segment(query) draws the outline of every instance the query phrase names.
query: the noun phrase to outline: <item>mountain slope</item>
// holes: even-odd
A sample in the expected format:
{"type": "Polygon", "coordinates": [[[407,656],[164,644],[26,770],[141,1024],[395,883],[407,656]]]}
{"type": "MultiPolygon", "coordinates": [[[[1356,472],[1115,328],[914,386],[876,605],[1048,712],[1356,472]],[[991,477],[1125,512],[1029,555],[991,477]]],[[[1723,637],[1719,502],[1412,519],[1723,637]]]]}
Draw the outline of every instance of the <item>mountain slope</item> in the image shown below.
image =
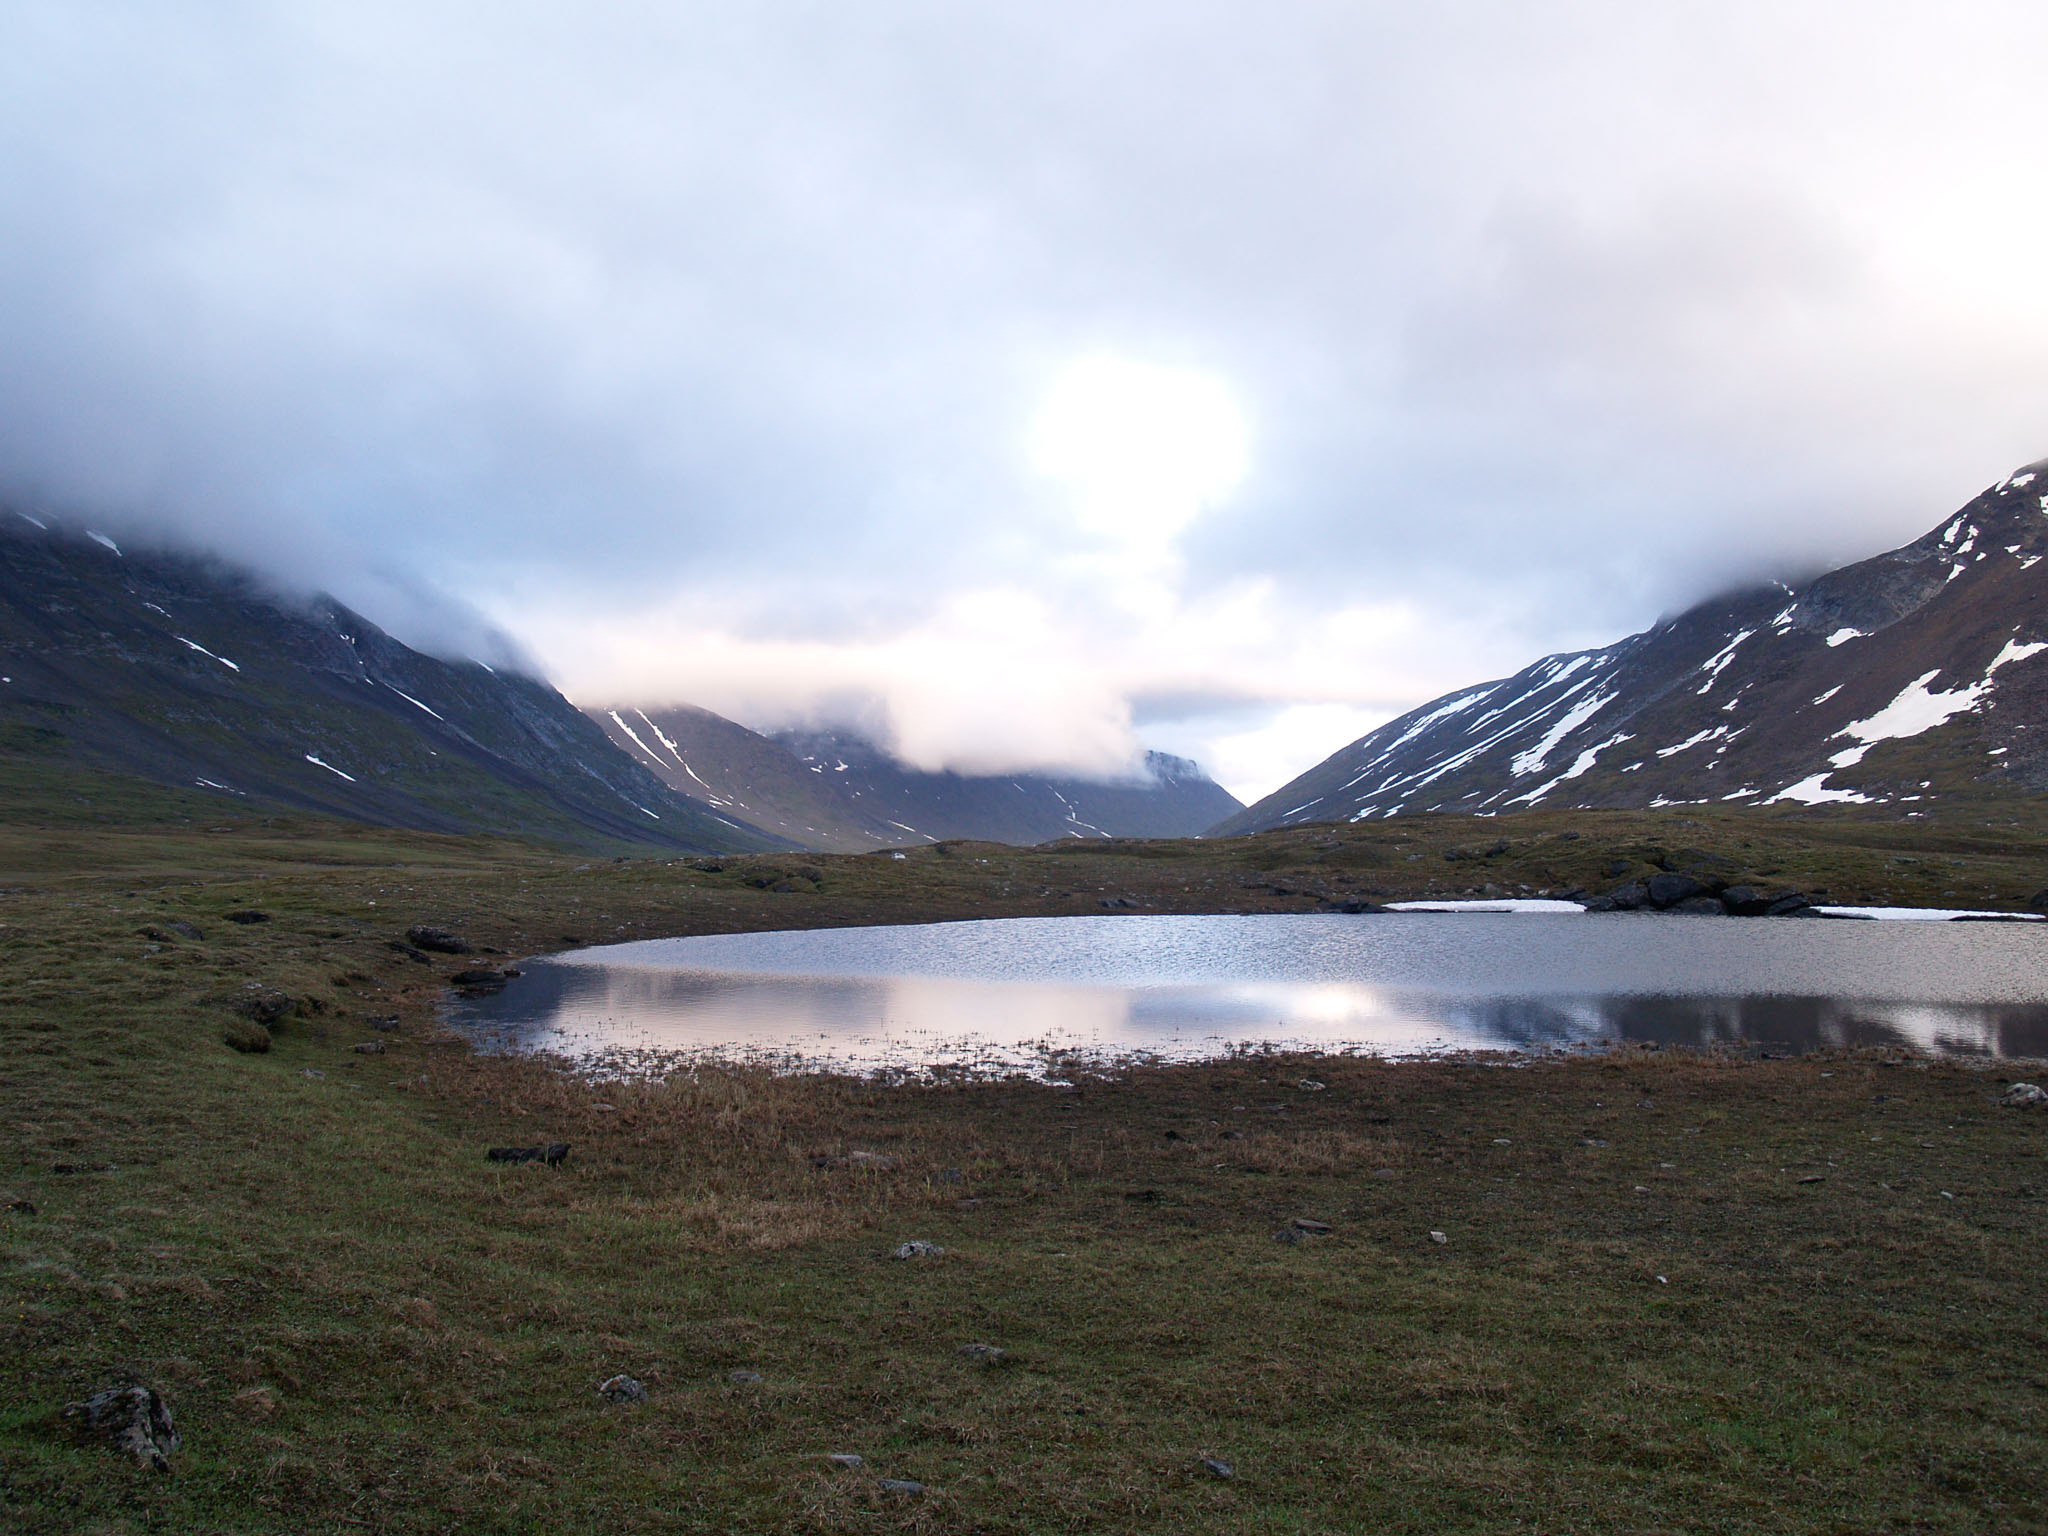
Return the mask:
{"type": "Polygon", "coordinates": [[[658,844],[709,851],[767,847],[775,841],[680,796],[618,751],[547,684],[473,662],[453,663],[414,652],[359,616],[322,597],[302,607],[266,594],[249,576],[196,558],[120,549],[103,536],[50,528],[20,514],[0,514],[0,751],[372,823],[448,832],[494,832],[580,843],[658,844]]]}
{"type": "Polygon", "coordinates": [[[1147,754],[1147,779],[1128,783],[1059,779],[1031,775],[983,776],[924,772],[906,767],[858,736],[842,732],[787,732],[767,737],[701,709],[686,706],[660,710],[600,709],[589,712],[612,739],[677,790],[719,810],[820,851],[856,851],[957,838],[1030,845],[1066,837],[1191,836],[1241,807],[1192,762],[1158,753],[1147,754]]]}
{"type": "Polygon", "coordinates": [[[1696,803],[1928,805],[1992,785],[2048,790],[2048,657],[2048,515],[2048,460],[2016,471],[1914,543],[1829,573],[1796,590],[1776,584],[1703,603],[1676,618],[1599,650],[1544,658],[1515,676],[1449,694],[1383,726],[1211,831],[1217,836],[1314,821],[1359,820],[1411,811],[1696,803]]]}

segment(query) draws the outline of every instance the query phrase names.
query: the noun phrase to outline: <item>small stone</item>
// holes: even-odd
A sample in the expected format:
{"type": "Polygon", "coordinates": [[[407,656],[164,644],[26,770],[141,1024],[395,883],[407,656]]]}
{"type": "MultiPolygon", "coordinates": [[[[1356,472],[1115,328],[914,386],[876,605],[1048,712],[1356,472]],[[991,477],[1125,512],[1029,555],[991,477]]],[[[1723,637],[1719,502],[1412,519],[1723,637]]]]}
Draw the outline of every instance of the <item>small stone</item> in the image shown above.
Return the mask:
{"type": "Polygon", "coordinates": [[[1797,1182],[1802,1185],[1818,1184],[1825,1181],[1825,1175],[1819,1174],[1811,1174],[1800,1177],[1797,1182]]]}
{"type": "Polygon", "coordinates": [[[1215,1478],[1226,1480],[1234,1478],[1235,1469],[1233,1464],[1215,1457],[1203,1457],[1200,1461],[1201,1467],[1215,1478]]]}
{"type": "Polygon", "coordinates": [[[371,1040],[357,1043],[351,1049],[355,1054],[378,1055],[386,1053],[388,1048],[385,1042],[380,1040],[371,1040]]]}
{"type": "Polygon", "coordinates": [[[762,1384],[765,1380],[764,1376],[756,1371],[745,1369],[736,1369],[728,1372],[728,1379],[730,1383],[741,1386],[762,1384]]]}
{"type": "Polygon", "coordinates": [[[1492,1144],[1501,1146],[1512,1145],[1512,1139],[1503,1137],[1497,1137],[1492,1139],[1492,1144]]]}
{"type": "Polygon", "coordinates": [[[960,1354],[980,1364],[991,1366],[1000,1365],[1008,1359],[1007,1351],[1003,1348],[983,1343],[970,1343],[960,1347],[960,1354]]]}
{"type": "Polygon", "coordinates": [[[1396,1171],[1391,1168],[1381,1168],[1373,1171],[1371,1177],[1378,1179],[1393,1179],[1397,1177],[1396,1171]]]}
{"type": "Polygon", "coordinates": [[[910,1496],[922,1495],[926,1490],[925,1485],[913,1480],[884,1478],[878,1480],[877,1486],[884,1492],[910,1496]]]}
{"type": "Polygon", "coordinates": [[[944,1256],[946,1250],[939,1244],[924,1239],[914,1239],[903,1243],[893,1250],[893,1257],[898,1260],[908,1260],[920,1258],[936,1258],[944,1256]]]}
{"type": "Polygon", "coordinates": [[[1431,1230],[1428,1235],[1431,1242],[1440,1245],[1447,1244],[1449,1240],[1447,1234],[1440,1230],[1431,1230]]]}
{"type": "Polygon", "coordinates": [[[1320,1081],[1309,1079],[1302,1079],[1298,1085],[1301,1090],[1307,1092],[1316,1092],[1325,1091],[1327,1085],[1320,1081]]]}
{"type": "Polygon", "coordinates": [[[308,1080],[326,1080],[327,1074],[319,1069],[309,1068],[302,1071],[302,1076],[308,1080]]]}
{"type": "Polygon", "coordinates": [[[829,1453],[825,1459],[832,1465],[844,1469],[858,1469],[864,1465],[864,1457],[855,1453],[829,1453]]]}
{"type": "Polygon", "coordinates": [[[154,1388],[135,1385],[102,1390],[84,1401],[66,1406],[63,1416],[74,1421],[81,1432],[106,1439],[115,1449],[135,1458],[143,1466],[162,1473],[170,1470],[168,1457],[181,1446],[168,1405],[154,1388]]]}
{"type": "Polygon", "coordinates": [[[471,944],[447,930],[425,925],[414,925],[407,930],[407,940],[420,949],[442,953],[459,955],[472,952],[471,944]]]}
{"type": "Polygon", "coordinates": [[[1327,1223],[1304,1217],[1296,1217],[1292,1223],[1293,1228],[1307,1236],[1323,1236],[1330,1235],[1334,1229],[1327,1223]]]}
{"type": "Polygon", "coordinates": [[[866,1151],[854,1151],[847,1154],[846,1162],[848,1166],[883,1171],[891,1170],[899,1166],[899,1159],[895,1155],[866,1151]]]}
{"type": "Polygon", "coordinates": [[[620,1373],[597,1385],[596,1392],[606,1402],[612,1404],[632,1404],[645,1403],[648,1398],[646,1388],[639,1380],[620,1373]]]}
{"type": "Polygon", "coordinates": [[[2035,1084],[2027,1082],[2013,1082],[1999,1099],[2000,1106],[2022,1108],[2048,1106],[2048,1092],[2035,1084]]]}

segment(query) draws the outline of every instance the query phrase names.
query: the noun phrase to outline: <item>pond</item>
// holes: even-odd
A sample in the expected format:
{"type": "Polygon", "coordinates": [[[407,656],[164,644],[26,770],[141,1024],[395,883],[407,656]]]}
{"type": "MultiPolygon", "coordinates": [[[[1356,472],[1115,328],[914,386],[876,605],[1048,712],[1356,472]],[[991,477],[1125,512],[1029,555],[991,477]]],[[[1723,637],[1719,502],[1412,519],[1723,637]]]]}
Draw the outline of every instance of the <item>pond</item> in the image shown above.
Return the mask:
{"type": "Polygon", "coordinates": [[[1098,916],[753,933],[647,941],[574,951],[533,961],[499,994],[451,1001],[446,1017],[494,1048],[533,1049],[627,1069],[704,1055],[861,1071],[1036,1070],[1065,1058],[1194,1060],[1263,1047],[1403,1055],[1462,1050],[1566,1048],[1624,1041],[1677,1045],[1746,1044],[1785,1052],[1871,1044],[1977,1056],[2048,1056],[2048,931],[2034,924],[1840,921],[1524,912],[1379,915],[1098,916]]]}

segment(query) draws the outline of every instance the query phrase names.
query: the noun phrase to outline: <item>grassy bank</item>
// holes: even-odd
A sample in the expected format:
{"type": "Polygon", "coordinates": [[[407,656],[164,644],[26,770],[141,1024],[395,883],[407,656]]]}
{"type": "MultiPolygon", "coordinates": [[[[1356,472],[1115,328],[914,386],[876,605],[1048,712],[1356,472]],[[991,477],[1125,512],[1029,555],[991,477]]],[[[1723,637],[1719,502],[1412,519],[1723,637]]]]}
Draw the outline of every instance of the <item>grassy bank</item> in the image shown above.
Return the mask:
{"type": "Polygon", "coordinates": [[[0,1525],[30,1531],[2040,1530],[2048,1335],[2039,1253],[2048,1216],[2048,1114],[1997,1109],[2001,1071],[1863,1057],[1744,1063],[1632,1052],[1599,1060],[1402,1065],[1282,1058],[932,1089],[708,1071],[655,1084],[586,1084],[439,1037],[430,1010],[452,962],[393,947],[414,921],[451,926],[505,955],[658,933],[1041,911],[1306,909],[1332,898],[1595,886],[1612,866],[1705,855],[1749,876],[1855,899],[2022,905],[2044,881],[2034,827],[1928,830],[1812,817],[1421,819],[1401,832],[1316,829],[1240,842],[1027,852],[970,846],[861,858],[626,862],[276,820],[0,828],[0,1206],[0,1316],[0,1525]],[[168,1478],[134,1469],[52,1419],[63,1403],[125,1376],[161,1387],[186,1439],[168,1478]],[[252,986],[293,1000],[261,1055],[221,1043],[252,986]],[[562,1168],[489,1166],[486,1145],[571,1142],[562,1168]],[[645,1406],[606,1406],[592,1388],[619,1371],[647,1384],[645,1406]],[[913,1237],[942,1245],[939,1258],[888,1257],[913,1237]],[[993,1366],[959,1353],[974,1342],[1008,1352],[993,1366]],[[1277,1242],[1299,1217],[1331,1233],[1277,1242]]]}

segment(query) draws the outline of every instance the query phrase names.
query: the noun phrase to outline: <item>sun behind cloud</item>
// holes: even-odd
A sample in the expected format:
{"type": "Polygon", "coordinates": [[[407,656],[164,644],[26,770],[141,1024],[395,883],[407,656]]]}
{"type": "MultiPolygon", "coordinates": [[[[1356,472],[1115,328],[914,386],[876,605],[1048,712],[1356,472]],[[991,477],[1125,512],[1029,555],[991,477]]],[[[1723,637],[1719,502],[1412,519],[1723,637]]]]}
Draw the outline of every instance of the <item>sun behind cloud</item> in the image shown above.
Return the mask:
{"type": "Polygon", "coordinates": [[[1156,548],[1170,543],[1199,513],[1227,497],[1244,478],[1250,463],[1250,433],[1244,412],[1228,383],[1205,372],[1101,354],[1078,359],[1057,375],[1031,427],[1028,446],[1031,467],[1068,488],[1076,521],[1088,532],[1124,545],[1156,548]]]}

